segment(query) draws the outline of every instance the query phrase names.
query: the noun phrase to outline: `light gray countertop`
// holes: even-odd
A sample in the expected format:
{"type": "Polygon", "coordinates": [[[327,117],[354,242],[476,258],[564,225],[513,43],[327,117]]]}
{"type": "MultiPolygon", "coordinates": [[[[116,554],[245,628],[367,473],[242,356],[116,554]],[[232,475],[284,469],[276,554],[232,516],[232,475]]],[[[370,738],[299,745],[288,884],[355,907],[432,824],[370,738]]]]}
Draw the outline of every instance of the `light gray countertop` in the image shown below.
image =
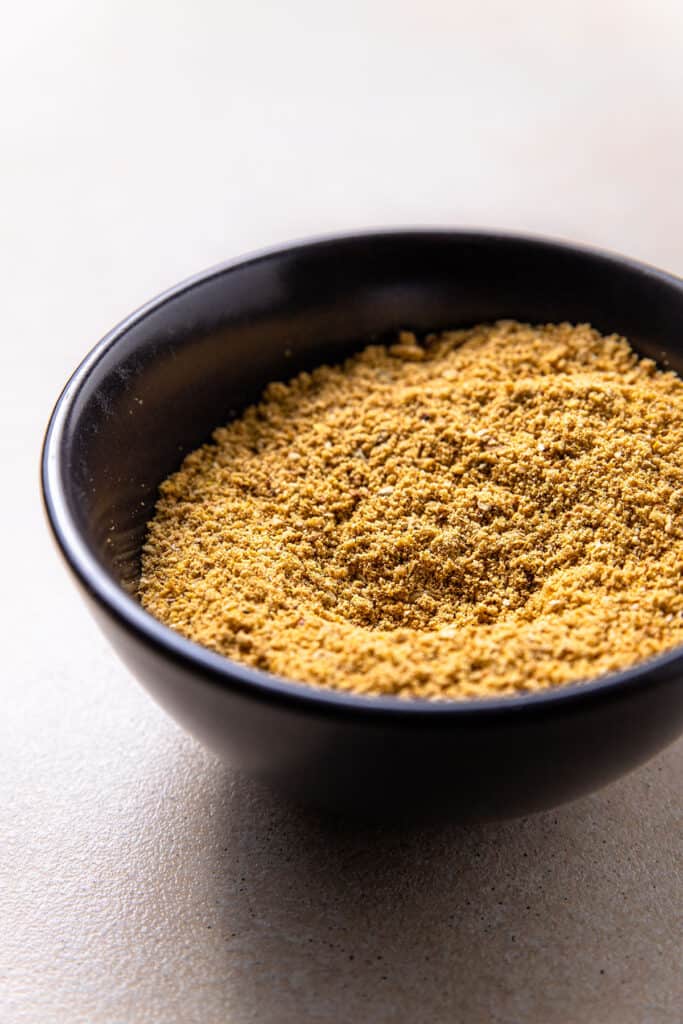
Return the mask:
{"type": "Polygon", "coordinates": [[[70,370],[103,332],[137,305],[183,276],[243,251],[310,233],[391,224],[464,224],[536,231],[616,249],[683,273],[682,7],[672,0],[639,7],[618,2],[541,4],[351,3],[339,7],[314,4],[93,4],[73,3],[23,5],[7,16],[0,51],[4,103],[0,266],[3,302],[0,378],[3,665],[0,677],[0,1021],[4,1024],[179,1024],[339,1022],[462,1024],[680,1024],[683,1001],[681,921],[682,743],[602,792],[544,815],[503,824],[396,832],[359,829],[298,811],[220,763],[174,726],[127,674],[86,614],[47,537],[38,498],[37,453],[49,409],[70,370]]]}

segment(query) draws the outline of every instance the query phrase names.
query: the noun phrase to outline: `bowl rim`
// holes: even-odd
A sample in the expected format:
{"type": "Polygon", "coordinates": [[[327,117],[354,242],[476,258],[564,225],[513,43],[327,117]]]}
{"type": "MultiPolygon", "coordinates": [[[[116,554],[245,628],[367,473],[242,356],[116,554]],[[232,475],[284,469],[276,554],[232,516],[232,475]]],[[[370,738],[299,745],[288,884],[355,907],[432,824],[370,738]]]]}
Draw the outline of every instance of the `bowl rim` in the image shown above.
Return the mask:
{"type": "Polygon", "coordinates": [[[63,460],[66,448],[65,428],[79,390],[97,363],[133,327],[163,305],[211,279],[243,267],[293,252],[355,241],[451,238],[462,243],[519,244],[571,254],[630,269],[683,291],[683,279],[645,263],[606,250],[545,236],[510,231],[426,226],[365,230],[317,235],[262,248],[209,267],[168,288],[130,314],[104,335],[74,370],[54,405],[44,437],[41,454],[41,493],[49,528],[68,566],[94,602],[128,632],[159,653],[220,688],[236,690],[254,699],[287,704],[312,713],[365,715],[372,718],[425,719],[474,718],[578,709],[590,700],[610,699],[616,691],[625,694],[657,675],[683,675],[683,645],[628,668],[595,678],[530,692],[500,696],[430,700],[392,696],[356,694],[293,680],[244,665],[186,638],[154,617],[101,567],[70,514],[64,485],[63,460]]]}

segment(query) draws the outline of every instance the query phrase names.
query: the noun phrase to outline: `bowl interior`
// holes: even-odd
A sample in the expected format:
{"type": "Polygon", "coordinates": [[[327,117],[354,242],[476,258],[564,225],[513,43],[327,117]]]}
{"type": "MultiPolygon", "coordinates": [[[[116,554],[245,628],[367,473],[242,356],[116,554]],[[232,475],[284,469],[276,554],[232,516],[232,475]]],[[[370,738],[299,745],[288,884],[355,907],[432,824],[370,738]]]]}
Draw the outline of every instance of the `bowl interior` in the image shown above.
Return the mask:
{"type": "Polygon", "coordinates": [[[212,429],[228,421],[257,398],[268,381],[287,379],[302,369],[339,360],[356,349],[405,327],[420,332],[506,318],[535,322],[589,322],[599,330],[626,335],[637,350],[683,373],[683,282],[623,259],[554,243],[514,237],[450,232],[404,232],[331,239],[288,247],[212,271],[173,290],[129,319],[105,339],[77,371],[64,397],[57,454],[59,479],[68,514],[103,570],[130,591],[135,589],[146,523],[152,513],[159,483],[179,465],[185,453],[209,439],[212,429]]]}

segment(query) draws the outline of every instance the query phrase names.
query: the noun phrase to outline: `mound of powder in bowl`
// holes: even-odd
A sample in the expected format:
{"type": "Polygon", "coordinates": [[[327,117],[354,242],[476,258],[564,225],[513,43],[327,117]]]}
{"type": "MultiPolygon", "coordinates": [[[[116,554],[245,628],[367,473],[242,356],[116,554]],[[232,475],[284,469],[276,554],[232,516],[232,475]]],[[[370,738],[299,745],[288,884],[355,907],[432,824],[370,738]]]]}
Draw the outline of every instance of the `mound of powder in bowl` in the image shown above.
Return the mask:
{"type": "Polygon", "coordinates": [[[372,345],[337,368],[324,366],[267,388],[261,402],[215,433],[213,442],[187,456],[180,470],[164,482],[143,552],[139,596],[147,610],[186,636],[222,654],[279,676],[358,694],[451,699],[515,694],[585,680],[641,661],[683,642],[683,380],[636,356],[624,339],[566,323],[534,327],[508,321],[418,338],[404,331],[395,345],[372,345]]]}

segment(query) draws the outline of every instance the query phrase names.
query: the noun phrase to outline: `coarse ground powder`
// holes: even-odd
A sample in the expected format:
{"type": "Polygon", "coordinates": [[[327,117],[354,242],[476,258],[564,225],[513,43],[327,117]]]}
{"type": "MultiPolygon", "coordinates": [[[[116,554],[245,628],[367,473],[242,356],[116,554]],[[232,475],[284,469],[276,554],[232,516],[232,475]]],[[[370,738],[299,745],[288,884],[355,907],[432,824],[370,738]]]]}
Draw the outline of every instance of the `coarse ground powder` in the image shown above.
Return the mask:
{"type": "Polygon", "coordinates": [[[624,339],[566,323],[536,327],[503,321],[419,339],[405,331],[391,347],[372,345],[339,367],[325,367],[267,387],[263,399],[186,458],[180,470],[163,483],[143,553],[139,594],[145,607],[166,624],[217,652],[277,675],[354,693],[427,698],[471,698],[525,692],[587,679],[631,665],[682,642],[683,380],[634,354],[624,339]]]}

